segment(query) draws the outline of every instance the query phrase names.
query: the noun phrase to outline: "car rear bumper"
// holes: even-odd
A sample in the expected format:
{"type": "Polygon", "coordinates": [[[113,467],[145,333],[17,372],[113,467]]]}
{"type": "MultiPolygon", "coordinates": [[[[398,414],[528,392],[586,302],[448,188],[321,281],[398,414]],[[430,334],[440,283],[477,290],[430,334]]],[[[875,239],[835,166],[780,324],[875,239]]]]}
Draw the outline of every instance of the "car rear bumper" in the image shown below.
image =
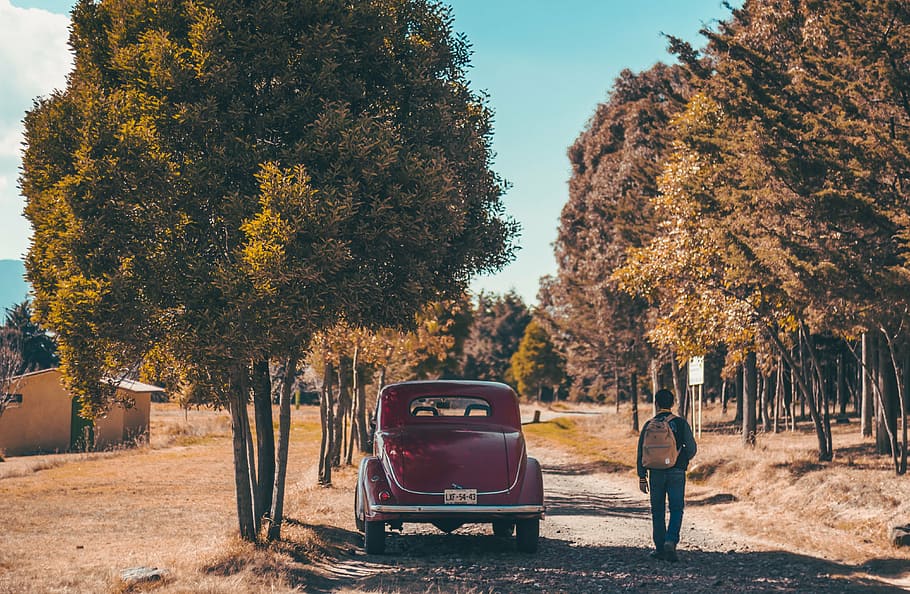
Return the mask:
{"type": "Polygon", "coordinates": [[[386,517],[412,518],[485,518],[496,519],[512,517],[519,518],[526,518],[543,517],[546,507],[542,505],[411,505],[396,505],[374,504],[370,506],[371,515],[375,514],[386,517]]]}

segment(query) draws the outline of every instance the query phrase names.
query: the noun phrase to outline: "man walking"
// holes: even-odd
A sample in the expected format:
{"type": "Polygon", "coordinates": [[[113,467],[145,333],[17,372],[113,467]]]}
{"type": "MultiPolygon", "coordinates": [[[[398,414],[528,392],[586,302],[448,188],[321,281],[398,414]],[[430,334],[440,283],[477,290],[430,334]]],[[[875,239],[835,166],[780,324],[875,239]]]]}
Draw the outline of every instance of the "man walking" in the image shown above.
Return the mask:
{"type": "Polygon", "coordinates": [[[697,447],[691,428],[685,419],[672,414],[671,409],[675,399],[673,393],[661,388],[654,397],[658,412],[653,418],[646,422],[639,436],[637,456],[637,466],[640,490],[646,494],[650,492],[650,500],[652,519],[652,532],[655,549],[651,554],[653,558],[678,561],[676,549],[679,542],[685,495],[686,471],[689,461],[696,455],[697,447]],[[669,525],[666,519],[666,507],[669,506],[669,525]]]}

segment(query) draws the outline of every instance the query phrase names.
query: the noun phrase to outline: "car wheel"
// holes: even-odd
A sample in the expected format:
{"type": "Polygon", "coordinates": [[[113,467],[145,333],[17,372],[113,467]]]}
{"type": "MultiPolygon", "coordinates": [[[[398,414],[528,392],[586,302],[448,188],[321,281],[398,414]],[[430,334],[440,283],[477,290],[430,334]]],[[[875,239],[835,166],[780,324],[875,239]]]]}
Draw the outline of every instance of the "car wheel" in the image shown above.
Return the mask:
{"type": "Polygon", "coordinates": [[[539,524],[540,520],[535,518],[528,520],[519,520],[516,525],[516,533],[517,547],[519,551],[529,553],[537,552],[539,535],[539,524]]]}
{"type": "Polygon", "coordinates": [[[493,521],[492,524],[493,534],[498,537],[511,537],[513,533],[515,525],[512,521],[505,521],[499,520],[501,521],[493,521]]]}
{"type": "Polygon", "coordinates": [[[358,531],[363,532],[365,528],[363,515],[362,504],[361,490],[358,484],[355,493],[355,501],[354,508],[355,524],[358,531]]]}
{"type": "Polygon", "coordinates": [[[364,548],[367,554],[383,554],[385,550],[385,522],[381,521],[366,521],[364,524],[364,548]]]}

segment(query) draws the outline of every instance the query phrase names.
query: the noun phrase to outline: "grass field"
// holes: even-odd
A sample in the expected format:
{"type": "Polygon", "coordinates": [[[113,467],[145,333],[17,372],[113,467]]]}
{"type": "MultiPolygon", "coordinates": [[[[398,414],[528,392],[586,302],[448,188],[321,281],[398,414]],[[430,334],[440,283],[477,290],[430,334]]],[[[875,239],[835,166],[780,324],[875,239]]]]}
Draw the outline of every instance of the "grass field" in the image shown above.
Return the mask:
{"type": "MultiPolygon", "coordinates": [[[[316,588],[343,569],[332,561],[358,545],[351,509],[354,468],[337,471],[333,488],[316,487],[316,463],[319,440],[318,409],[309,406],[294,411],[286,509],[288,518],[283,541],[266,548],[237,540],[229,423],[226,413],[207,410],[184,412],[172,404],[153,404],[150,445],[106,453],[6,458],[0,465],[0,592],[129,592],[119,577],[123,569],[142,566],[165,568],[169,579],[154,585],[155,592],[286,592],[316,588]]],[[[872,456],[870,442],[859,437],[857,423],[835,426],[834,443],[837,453],[833,462],[819,465],[813,452],[815,438],[808,425],[793,433],[760,435],[756,448],[746,448],[718,410],[707,409],[698,458],[692,466],[689,499],[693,506],[719,497],[735,501],[711,507],[716,522],[798,551],[856,563],[883,557],[910,559],[910,554],[890,547],[887,541],[889,526],[910,522],[910,481],[891,472],[887,459],[872,456]]],[[[566,416],[526,427],[531,452],[544,447],[561,449],[589,468],[614,472],[619,480],[635,481],[634,460],[635,433],[630,430],[627,410],[589,409],[580,414],[564,411],[566,416]]]]}

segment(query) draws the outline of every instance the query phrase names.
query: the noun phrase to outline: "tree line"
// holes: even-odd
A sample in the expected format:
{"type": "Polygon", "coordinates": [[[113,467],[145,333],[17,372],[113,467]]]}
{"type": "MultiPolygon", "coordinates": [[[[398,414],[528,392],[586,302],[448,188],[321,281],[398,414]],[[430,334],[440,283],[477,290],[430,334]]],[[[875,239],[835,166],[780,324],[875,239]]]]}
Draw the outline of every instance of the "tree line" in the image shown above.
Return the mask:
{"type": "Polygon", "coordinates": [[[568,153],[572,168],[569,199],[562,212],[556,249],[558,272],[541,284],[541,311],[554,340],[565,354],[574,397],[602,397],[608,392],[666,385],[685,393],[684,363],[692,356],[706,356],[709,391],[736,396],[744,443],[754,445],[758,423],[767,428],[776,419],[790,419],[797,408],[807,414],[817,436],[819,460],[830,460],[835,452],[831,434],[832,415],[844,416],[851,401],[864,436],[874,436],[878,453],[891,456],[896,473],[903,474],[907,466],[907,394],[910,359],[908,262],[910,151],[910,64],[906,61],[910,31],[910,10],[905,4],[877,0],[820,2],[771,0],[746,0],[729,18],[702,32],[707,44],[700,50],[673,36],[667,39],[679,62],[621,74],[568,153]]]}

